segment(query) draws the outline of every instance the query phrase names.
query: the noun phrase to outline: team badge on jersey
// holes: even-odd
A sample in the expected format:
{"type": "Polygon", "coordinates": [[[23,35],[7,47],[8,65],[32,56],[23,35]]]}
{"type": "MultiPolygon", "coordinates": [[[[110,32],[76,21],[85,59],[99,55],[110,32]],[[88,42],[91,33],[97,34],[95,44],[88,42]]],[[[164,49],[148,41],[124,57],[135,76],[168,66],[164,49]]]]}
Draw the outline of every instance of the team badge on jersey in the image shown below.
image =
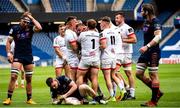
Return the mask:
{"type": "Polygon", "coordinates": [[[129,28],[128,31],[130,33],[134,32],[133,29],[134,28],[129,28]]]}

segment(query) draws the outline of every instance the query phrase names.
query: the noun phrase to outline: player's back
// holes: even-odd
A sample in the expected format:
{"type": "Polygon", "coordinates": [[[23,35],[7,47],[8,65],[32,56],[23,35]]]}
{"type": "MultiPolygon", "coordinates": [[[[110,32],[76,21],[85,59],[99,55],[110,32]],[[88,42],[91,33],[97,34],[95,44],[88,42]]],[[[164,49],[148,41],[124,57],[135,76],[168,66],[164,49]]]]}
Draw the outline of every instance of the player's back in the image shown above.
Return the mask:
{"type": "Polygon", "coordinates": [[[103,50],[102,51],[101,58],[110,58],[108,57],[114,58],[115,56],[115,47],[116,37],[117,33],[113,30],[115,29],[111,29],[109,28],[104,30],[103,30],[101,34],[102,35],[101,39],[105,38],[106,40],[106,48],[103,50]]]}
{"type": "Polygon", "coordinates": [[[82,57],[99,57],[99,33],[93,30],[89,30],[89,31],[82,32],[79,37],[78,40],[80,42],[81,46],[81,53],[82,57]]]}

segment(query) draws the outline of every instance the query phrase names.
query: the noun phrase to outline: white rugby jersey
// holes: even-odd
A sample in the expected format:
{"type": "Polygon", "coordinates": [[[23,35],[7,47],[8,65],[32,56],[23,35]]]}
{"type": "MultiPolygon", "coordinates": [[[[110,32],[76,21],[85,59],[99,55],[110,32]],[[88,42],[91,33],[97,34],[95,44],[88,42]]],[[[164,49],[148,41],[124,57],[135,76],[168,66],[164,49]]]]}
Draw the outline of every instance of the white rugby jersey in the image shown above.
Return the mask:
{"type": "MultiPolygon", "coordinates": [[[[67,55],[67,48],[65,44],[65,39],[59,35],[55,38],[54,39],[53,45],[54,49],[55,47],[59,48],[61,52],[65,55],[67,55]]],[[[56,58],[59,58],[59,56],[56,56],[56,58]]]]}
{"type": "Polygon", "coordinates": [[[101,59],[111,58],[115,58],[116,54],[115,50],[116,46],[115,46],[117,41],[116,40],[117,36],[119,36],[118,31],[117,33],[115,29],[111,29],[109,28],[104,30],[103,30],[100,35],[101,39],[100,37],[100,40],[106,39],[106,46],[107,46],[103,51],[102,49],[101,55],[101,59]]]}
{"type": "Polygon", "coordinates": [[[100,47],[99,42],[100,38],[99,37],[99,33],[95,31],[89,30],[88,31],[82,32],[78,38],[78,41],[81,45],[81,56],[84,57],[98,57],[99,59],[100,54],[99,45],[100,47]]]}
{"type": "Polygon", "coordinates": [[[64,37],[65,39],[65,43],[67,47],[68,51],[69,52],[73,53],[73,51],[70,45],[70,43],[77,41],[77,34],[73,31],[69,29],[68,28],[65,32],[65,37],[64,37]]]}
{"type": "MultiPolygon", "coordinates": [[[[124,38],[128,38],[128,36],[132,36],[130,35],[134,34],[134,29],[125,23],[124,22],[121,26],[117,26],[119,27],[119,31],[121,34],[123,39],[124,38]]],[[[123,47],[124,53],[133,53],[133,49],[132,44],[128,43],[124,43],[124,41],[122,47],[123,47]]]]}
{"type": "Polygon", "coordinates": [[[113,32],[116,32],[115,39],[115,52],[118,53],[124,53],[124,51],[122,47],[123,42],[122,41],[122,37],[118,30],[118,27],[114,28],[116,27],[112,28],[116,31],[113,32]]]}

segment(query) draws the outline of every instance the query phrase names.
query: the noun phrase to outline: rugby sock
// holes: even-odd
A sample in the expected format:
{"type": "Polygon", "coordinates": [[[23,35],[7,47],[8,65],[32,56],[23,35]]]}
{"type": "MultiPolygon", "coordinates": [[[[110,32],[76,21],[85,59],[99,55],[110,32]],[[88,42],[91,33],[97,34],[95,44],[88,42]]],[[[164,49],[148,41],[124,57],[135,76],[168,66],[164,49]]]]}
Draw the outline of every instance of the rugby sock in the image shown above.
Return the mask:
{"type": "Polygon", "coordinates": [[[18,85],[18,78],[15,83],[15,85],[18,85]]]}
{"type": "Polygon", "coordinates": [[[152,96],[151,101],[156,102],[157,102],[157,98],[159,90],[159,83],[152,83],[152,96]]]}
{"type": "Polygon", "coordinates": [[[118,85],[118,86],[120,90],[121,91],[125,90],[124,85],[123,86],[120,82],[118,85]]]}
{"type": "Polygon", "coordinates": [[[114,97],[114,93],[113,89],[110,89],[110,96],[113,97],[114,97]]]}
{"type": "Polygon", "coordinates": [[[24,84],[24,80],[21,80],[21,84],[24,84]]]}
{"type": "Polygon", "coordinates": [[[32,98],[32,94],[30,93],[31,94],[27,94],[27,101],[32,98]]]}
{"type": "Polygon", "coordinates": [[[135,89],[133,88],[128,89],[130,90],[130,95],[133,97],[135,97],[135,89]]]}
{"type": "Polygon", "coordinates": [[[112,82],[113,88],[114,96],[116,96],[117,86],[115,82],[114,81],[112,82]]]}
{"type": "Polygon", "coordinates": [[[145,78],[144,80],[143,78],[143,82],[151,89],[152,89],[152,82],[149,78],[145,78]]]}
{"type": "Polygon", "coordinates": [[[99,85],[98,84],[98,88],[97,92],[99,95],[99,96],[103,95],[103,93],[99,85]]]}
{"type": "Polygon", "coordinates": [[[13,91],[8,90],[8,93],[7,98],[10,98],[11,100],[13,92],[13,91]]]}

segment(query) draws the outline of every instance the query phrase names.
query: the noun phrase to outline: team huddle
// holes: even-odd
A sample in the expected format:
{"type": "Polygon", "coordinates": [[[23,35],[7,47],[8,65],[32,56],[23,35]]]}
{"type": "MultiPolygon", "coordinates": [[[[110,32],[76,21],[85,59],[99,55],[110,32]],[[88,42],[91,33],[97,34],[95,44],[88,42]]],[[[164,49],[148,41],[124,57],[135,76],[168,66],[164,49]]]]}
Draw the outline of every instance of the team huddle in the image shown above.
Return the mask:
{"type": "MultiPolygon", "coordinates": [[[[100,23],[100,33],[97,29],[97,23],[94,19],[90,19],[84,24],[74,16],[69,16],[66,20],[65,25],[59,25],[58,31],[59,35],[54,38],[53,47],[57,55],[56,57],[55,72],[56,78],[47,77],[46,83],[50,88],[52,100],[52,104],[63,104],[61,103],[70,104],[106,104],[110,101],[119,101],[136,99],[135,96],[135,88],[134,77],[132,71],[132,57],[133,49],[132,44],[135,44],[137,41],[134,29],[125,23],[125,19],[123,13],[119,12],[115,16],[116,27],[112,22],[110,17],[106,16],[102,17],[98,22],[100,23]],[[109,94],[106,94],[109,98],[105,98],[105,94],[102,92],[101,87],[98,82],[98,78],[99,70],[102,70],[109,94]],[[122,65],[128,79],[128,84],[119,71],[122,65]],[[88,101],[87,96],[91,96],[92,100],[88,101]],[[91,82],[92,87],[88,86],[89,82],[91,82]],[[116,93],[118,87],[120,93],[116,93]],[[64,68],[65,75],[62,74],[64,68]]],[[[20,68],[22,66],[24,67],[27,92],[27,104],[37,104],[31,99],[32,92],[31,81],[33,70],[32,50],[31,45],[32,34],[42,29],[40,23],[32,17],[31,13],[25,12],[19,25],[14,27],[10,31],[10,35],[7,41],[6,48],[8,59],[12,64],[11,73],[11,78],[8,90],[8,98],[2,104],[8,105],[10,104],[12,95],[20,68]],[[10,53],[10,45],[13,39],[15,44],[14,54],[10,53]],[[27,25],[32,22],[31,26],[27,25]]],[[[142,15],[146,20],[143,30],[144,30],[144,46],[140,48],[141,55],[138,61],[137,66],[136,76],[149,87],[152,89],[152,96],[151,100],[141,105],[142,106],[157,106],[158,101],[163,94],[159,89],[159,81],[157,72],[160,58],[159,42],[161,35],[161,27],[154,15],[153,5],[145,4],[142,7],[142,15]],[[144,73],[147,67],[149,67],[150,78],[146,77],[144,73]]]]}

